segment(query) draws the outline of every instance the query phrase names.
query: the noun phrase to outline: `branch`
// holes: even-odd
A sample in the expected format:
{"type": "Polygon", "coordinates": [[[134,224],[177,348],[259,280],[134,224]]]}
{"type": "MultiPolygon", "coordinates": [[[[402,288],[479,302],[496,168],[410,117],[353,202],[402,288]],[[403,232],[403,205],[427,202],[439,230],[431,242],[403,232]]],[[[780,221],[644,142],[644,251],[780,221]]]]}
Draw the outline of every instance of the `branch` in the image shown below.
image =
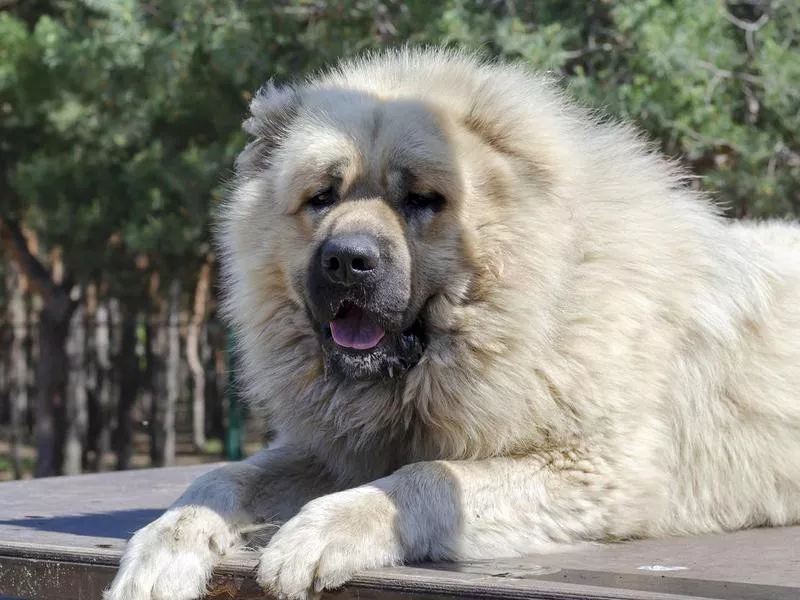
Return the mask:
{"type": "Polygon", "coordinates": [[[2,227],[0,234],[11,246],[17,262],[24,273],[40,291],[44,295],[52,298],[56,295],[65,293],[64,287],[56,285],[45,266],[31,253],[25,236],[17,220],[6,217],[0,220],[2,227]]]}
{"type": "Polygon", "coordinates": [[[694,64],[700,67],[710,71],[716,76],[720,78],[731,79],[737,79],[761,87],[764,85],[762,78],[746,73],[736,72],[722,69],[714,65],[703,60],[693,60],[694,64]]]}
{"type": "Polygon", "coordinates": [[[23,273],[27,276],[44,300],[44,312],[57,322],[68,323],[80,302],[80,296],[73,297],[72,290],[75,284],[75,280],[70,271],[65,269],[64,280],[59,285],[55,282],[46,268],[30,251],[27,241],[17,220],[6,217],[0,217],[0,237],[9,249],[23,273]]]}
{"type": "Polygon", "coordinates": [[[736,26],[748,32],[755,32],[762,28],[769,20],[769,16],[764,12],[756,21],[751,22],[740,19],[734,15],[727,11],[724,11],[724,15],[727,20],[736,26]]]}

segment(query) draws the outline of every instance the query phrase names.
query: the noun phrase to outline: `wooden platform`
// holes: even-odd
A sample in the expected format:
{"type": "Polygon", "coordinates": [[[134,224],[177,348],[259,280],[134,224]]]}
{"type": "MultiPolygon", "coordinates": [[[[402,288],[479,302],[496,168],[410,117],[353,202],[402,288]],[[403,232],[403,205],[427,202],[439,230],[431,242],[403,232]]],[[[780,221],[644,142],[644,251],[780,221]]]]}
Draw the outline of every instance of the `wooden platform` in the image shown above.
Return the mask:
{"type": "MultiPolygon", "coordinates": [[[[697,599],[754,600],[800,600],[800,527],[765,529],[701,538],[685,538],[588,547],[569,552],[508,560],[459,564],[421,565],[364,572],[343,589],[326,597],[395,600],[412,598],[551,599],[603,599],[682,600],[697,599]]],[[[111,581],[126,539],[134,531],[156,517],[196,476],[212,467],[200,466],[0,483],[0,596],[25,599],[100,600],[102,589],[111,581]]],[[[256,556],[246,553],[225,562],[216,573],[212,590],[214,598],[265,598],[251,578],[256,556]]]]}

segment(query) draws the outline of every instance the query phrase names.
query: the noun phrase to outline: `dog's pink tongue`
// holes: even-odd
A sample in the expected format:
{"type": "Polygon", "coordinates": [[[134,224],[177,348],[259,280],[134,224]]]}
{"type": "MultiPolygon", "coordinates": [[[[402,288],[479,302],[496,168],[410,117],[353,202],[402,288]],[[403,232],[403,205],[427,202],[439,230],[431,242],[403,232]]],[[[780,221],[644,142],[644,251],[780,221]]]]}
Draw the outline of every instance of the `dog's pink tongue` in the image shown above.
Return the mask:
{"type": "Polygon", "coordinates": [[[386,332],[372,322],[368,318],[361,309],[355,306],[350,306],[344,316],[334,319],[330,324],[331,331],[334,342],[340,346],[361,350],[373,348],[380,342],[386,332]]]}

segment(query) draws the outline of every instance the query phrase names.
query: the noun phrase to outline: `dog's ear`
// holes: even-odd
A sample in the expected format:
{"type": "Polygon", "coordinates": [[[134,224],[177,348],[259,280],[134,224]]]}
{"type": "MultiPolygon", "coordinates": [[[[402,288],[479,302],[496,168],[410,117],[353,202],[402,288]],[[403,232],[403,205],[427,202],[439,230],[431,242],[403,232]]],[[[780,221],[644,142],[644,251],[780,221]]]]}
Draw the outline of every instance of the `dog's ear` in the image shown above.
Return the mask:
{"type": "Polygon", "coordinates": [[[248,133],[256,138],[270,139],[281,135],[288,123],[296,113],[299,101],[297,91],[291,86],[279,86],[270,80],[257,91],[250,104],[250,110],[251,116],[243,123],[243,129],[248,133]]]}
{"type": "Polygon", "coordinates": [[[260,171],[265,168],[274,149],[280,142],[299,107],[299,97],[295,89],[290,86],[278,86],[270,81],[259,89],[250,104],[250,116],[243,122],[243,130],[255,138],[245,148],[237,158],[236,163],[236,170],[240,173],[252,173],[260,171]]]}

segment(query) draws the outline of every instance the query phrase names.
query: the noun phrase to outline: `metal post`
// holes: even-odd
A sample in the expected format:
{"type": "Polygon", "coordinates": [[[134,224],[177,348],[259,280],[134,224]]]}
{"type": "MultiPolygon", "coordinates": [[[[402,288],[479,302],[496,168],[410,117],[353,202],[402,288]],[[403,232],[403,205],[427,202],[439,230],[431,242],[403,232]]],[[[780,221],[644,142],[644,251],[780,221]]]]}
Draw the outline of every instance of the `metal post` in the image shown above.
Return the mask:
{"type": "Polygon", "coordinates": [[[226,434],[225,449],[227,459],[231,461],[241,460],[243,456],[242,431],[242,409],[236,375],[237,365],[235,350],[235,334],[229,328],[226,347],[228,371],[228,379],[227,394],[229,411],[228,412],[228,422],[226,434]]]}

